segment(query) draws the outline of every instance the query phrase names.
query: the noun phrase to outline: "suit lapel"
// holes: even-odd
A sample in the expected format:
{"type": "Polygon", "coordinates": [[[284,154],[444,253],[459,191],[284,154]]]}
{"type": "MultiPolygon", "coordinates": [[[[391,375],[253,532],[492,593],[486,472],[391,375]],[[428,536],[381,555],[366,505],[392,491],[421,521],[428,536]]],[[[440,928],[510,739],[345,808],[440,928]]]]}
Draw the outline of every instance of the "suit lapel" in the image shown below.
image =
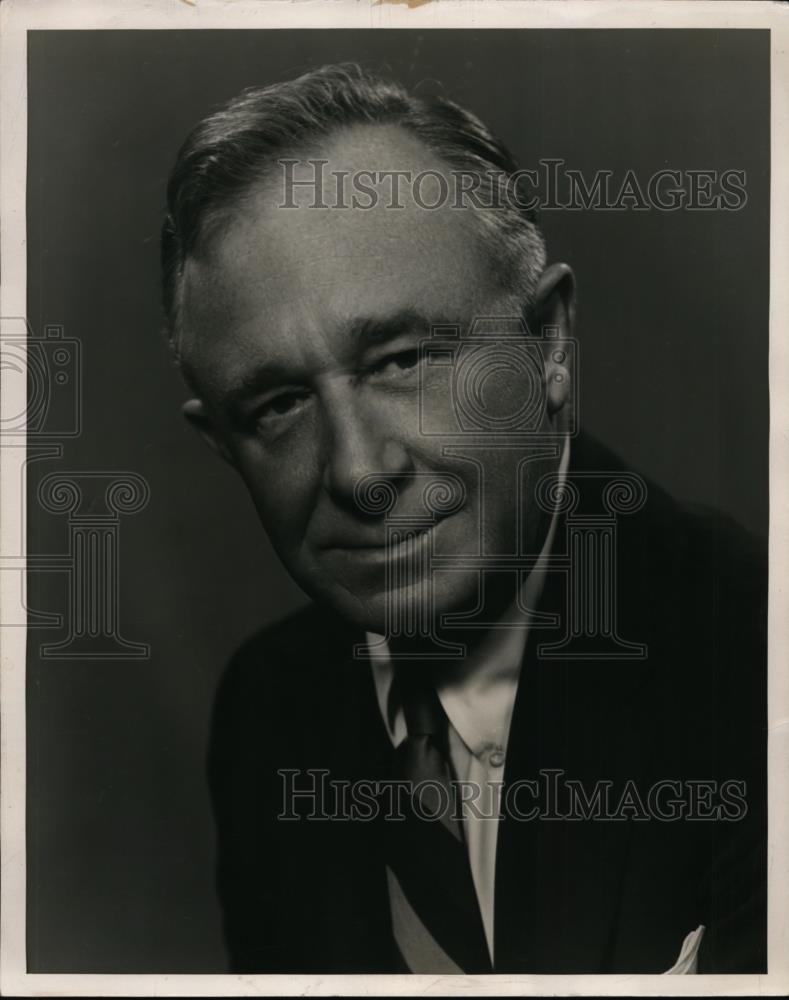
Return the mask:
{"type": "MultiPolygon", "coordinates": [[[[378,823],[358,818],[312,823],[314,850],[322,852],[322,890],[316,896],[324,910],[322,922],[325,945],[331,955],[331,968],[333,972],[372,973],[395,971],[385,870],[378,823]]],[[[351,788],[387,777],[391,748],[378,708],[369,661],[353,659],[353,645],[364,637],[343,632],[336,650],[333,646],[322,675],[326,682],[311,694],[325,725],[315,745],[315,765],[329,770],[330,780],[351,788]]],[[[330,801],[339,814],[353,806],[353,799],[345,791],[330,801]]]]}
{"type": "MultiPolygon", "coordinates": [[[[645,664],[639,661],[540,659],[537,646],[559,640],[567,620],[567,584],[563,572],[549,570],[539,609],[559,615],[559,628],[532,630],[527,643],[510,732],[504,790],[505,814],[499,825],[496,874],[495,947],[496,971],[539,973],[608,972],[615,950],[623,889],[632,847],[633,822],[557,818],[569,811],[565,781],[577,781],[588,799],[610,781],[615,805],[626,780],[641,781],[644,769],[643,748],[649,741],[643,728],[638,739],[638,706],[643,703],[645,664]],[[518,784],[527,781],[535,782],[545,818],[521,819],[512,810],[524,815],[536,804],[533,787],[518,784]],[[547,799],[549,786],[559,792],[552,809],[547,799]]],[[[564,519],[560,517],[554,550],[564,550],[564,519]]],[[[636,580],[621,581],[632,587],[636,580]]]]}

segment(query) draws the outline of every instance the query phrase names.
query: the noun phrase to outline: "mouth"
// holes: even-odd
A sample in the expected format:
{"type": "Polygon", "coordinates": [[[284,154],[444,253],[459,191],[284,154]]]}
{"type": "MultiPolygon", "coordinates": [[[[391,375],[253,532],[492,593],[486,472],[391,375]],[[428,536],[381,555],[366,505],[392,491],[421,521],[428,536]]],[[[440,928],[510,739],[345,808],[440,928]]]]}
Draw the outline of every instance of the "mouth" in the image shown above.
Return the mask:
{"type": "Polygon", "coordinates": [[[415,557],[422,553],[435,536],[440,521],[424,528],[416,528],[406,525],[391,525],[387,537],[374,541],[361,541],[354,539],[327,547],[327,551],[343,558],[370,565],[383,564],[389,561],[415,557]]]}

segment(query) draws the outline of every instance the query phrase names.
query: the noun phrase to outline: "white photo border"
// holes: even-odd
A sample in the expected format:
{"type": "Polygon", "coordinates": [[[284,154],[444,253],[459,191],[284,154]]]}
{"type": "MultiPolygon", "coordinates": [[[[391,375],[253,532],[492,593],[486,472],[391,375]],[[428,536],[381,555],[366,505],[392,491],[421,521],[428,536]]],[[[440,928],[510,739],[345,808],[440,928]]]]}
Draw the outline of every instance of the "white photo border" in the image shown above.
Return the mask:
{"type": "MultiPolygon", "coordinates": [[[[789,6],[774,3],[655,0],[432,0],[410,7],[407,0],[150,0],[144,5],[132,0],[5,0],[0,11],[0,63],[2,98],[0,125],[0,258],[2,262],[0,317],[26,316],[26,270],[27,30],[366,28],[370,29],[525,28],[769,29],[771,33],[770,394],[770,502],[768,766],[769,816],[768,849],[768,974],[677,976],[638,975],[408,976],[27,974],[25,945],[26,867],[25,628],[9,628],[2,633],[0,684],[0,841],[2,864],[0,907],[0,993],[7,996],[122,996],[431,995],[525,996],[600,995],[614,996],[781,995],[789,992],[789,675],[789,421],[789,119],[789,6]]],[[[17,463],[4,448],[0,453],[0,552],[7,552],[14,518],[21,516],[26,494],[17,463]]],[[[11,380],[3,367],[0,400],[3,416],[24,411],[24,380],[11,380]]],[[[19,594],[0,579],[0,608],[18,610],[19,594]]]]}

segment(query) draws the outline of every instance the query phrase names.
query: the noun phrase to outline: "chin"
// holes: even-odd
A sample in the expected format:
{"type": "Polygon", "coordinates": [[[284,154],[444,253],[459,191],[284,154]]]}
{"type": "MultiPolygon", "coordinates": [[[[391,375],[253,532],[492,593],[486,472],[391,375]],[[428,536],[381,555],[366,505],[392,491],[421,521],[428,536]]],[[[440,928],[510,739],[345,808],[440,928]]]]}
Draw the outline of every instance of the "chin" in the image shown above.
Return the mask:
{"type": "Polygon", "coordinates": [[[330,593],[314,594],[315,599],[325,605],[330,605],[346,621],[362,630],[386,636],[427,635],[432,634],[438,621],[445,614],[475,611],[478,599],[478,582],[475,574],[472,579],[434,579],[433,594],[426,598],[426,588],[418,585],[391,591],[380,589],[374,591],[335,589],[330,593]]]}

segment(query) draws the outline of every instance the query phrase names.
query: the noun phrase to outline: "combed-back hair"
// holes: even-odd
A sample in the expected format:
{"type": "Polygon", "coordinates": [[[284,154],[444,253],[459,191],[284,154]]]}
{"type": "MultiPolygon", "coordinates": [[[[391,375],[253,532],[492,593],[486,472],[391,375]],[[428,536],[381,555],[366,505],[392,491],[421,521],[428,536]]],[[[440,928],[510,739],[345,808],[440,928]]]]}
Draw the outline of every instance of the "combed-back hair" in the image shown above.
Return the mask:
{"type": "Polygon", "coordinates": [[[361,124],[398,125],[418,138],[451,168],[481,176],[480,193],[495,186],[493,207],[474,208],[494,271],[505,290],[519,296],[524,308],[528,308],[545,261],[545,246],[532,212],[519,210],[506,195],[506,185],[518,166],[506,146],[475,116],[447,98],[415,96],[395,82],[375,76],[352,62],[325,66],[297,78],[262,88],[249,88],[197,124],[180,149],[167,186],[167,213],[161,236],[163,302],[167,331],[177,356],[181,280],[185,262],[246,193],[276,165],[277,160],[342,127],[361,124]]]}

